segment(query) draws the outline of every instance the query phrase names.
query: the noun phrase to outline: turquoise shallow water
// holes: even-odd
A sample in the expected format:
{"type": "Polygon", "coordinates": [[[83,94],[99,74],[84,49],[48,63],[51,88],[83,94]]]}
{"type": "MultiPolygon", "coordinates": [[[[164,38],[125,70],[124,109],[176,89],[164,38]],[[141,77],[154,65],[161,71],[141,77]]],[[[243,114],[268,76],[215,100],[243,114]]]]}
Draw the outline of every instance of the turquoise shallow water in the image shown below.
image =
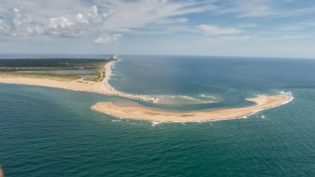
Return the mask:
{"type": "MultiPolygon", "coordinates": [[[[219,85],[220,79],[208,77],[200,79],[192,78],[201,85],[190,84],[190,89],[181,88],[187,82],[176,78],[179,85],[170,87],[157,82],[167,78],[154,78],[154,82],[150,82],[151,72],[143,76],[140,84],[135,84],[138,76],[131,71],[118,73],[123,66],[124,61],[115,65],[112,83],[123,90],[124,79],[135,81],[124,89],[136,92],[142,91],[153,94],[170,94],[175,92],[179,95],[195,96],[202,93],[224,98],[224,102],[228,102],[230,95],[234,96],[231,104],[223,103],[227,105],[237,105],[244,104],[241,98],[254,93],[265,92],[271,92],[275,89],[291,91],[295,97],[294,101],[289,104],[257,114],[245,119],[207,123],[173,124],[159,124],[154,126],[146,122],[119,120],[91,111],[88,107],[96,102],[105,100],[120,101],[129,101],[115,97],[110,97],[94,94],[39,87],[23,86],[0,84],[0,161],[7,176],[19,177],[40,176],[74,176],[111,176],[116,177],[135,176],[315,176],[315,91],[313,87],[312,67],[315,67],[311,61],[298,65],[289,63],[283,59],[281,72],[276,68],[270,68],[266,74],[283,72],[293,68],[293,65],[300,69],[268,77],[255,72],[257,80],[264,81],[259,88],[255,87],[256,83],[247,79],[243,80],[239,86],[226,82],[226,77],[222,77],[222,92],[206,91],[206,87],[210,88],[219,85]],[[214,85],[201,87],[206,82],[214,85]],[[142,83],[148,81],[148,85],[142,83]],[[242,92],[237,96],[238,91],[242,92]]],[[[231,71],[229,77],[241,77],[235,73],[231,71]]],[[[168,69],[164,67],[160,71],[160,76],[168,69]]],[[[178,109],[186,109],[187,105],[181,105],[178,109]]],[[[233,66],[227,70],[221,69],[227,74],[233,66]]],[[[176,64],[177,60],[173,64],[181,71],[180,67],[176,64]]],[[[253,63],[251,67],[261,68],[253,63]]],[[[196,109],[205,106],[201,103],[196,109]]],[[[145,72],[139,67],[138,71],[145,72]]]]}

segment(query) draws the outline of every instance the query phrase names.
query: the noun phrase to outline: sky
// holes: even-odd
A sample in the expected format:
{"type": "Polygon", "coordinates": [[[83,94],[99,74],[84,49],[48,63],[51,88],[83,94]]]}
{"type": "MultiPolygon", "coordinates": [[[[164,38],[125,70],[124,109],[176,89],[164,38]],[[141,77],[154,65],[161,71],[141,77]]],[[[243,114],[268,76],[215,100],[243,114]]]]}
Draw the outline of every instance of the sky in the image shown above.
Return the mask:
{"type": "Polygon", "coordinates": [[[304,58],[315,58],[315,1],[311,0],[0,0],[0,54],[32,53],[85,54],[116,54],[189,55],[229,56],[285,57],[304,58]]]}

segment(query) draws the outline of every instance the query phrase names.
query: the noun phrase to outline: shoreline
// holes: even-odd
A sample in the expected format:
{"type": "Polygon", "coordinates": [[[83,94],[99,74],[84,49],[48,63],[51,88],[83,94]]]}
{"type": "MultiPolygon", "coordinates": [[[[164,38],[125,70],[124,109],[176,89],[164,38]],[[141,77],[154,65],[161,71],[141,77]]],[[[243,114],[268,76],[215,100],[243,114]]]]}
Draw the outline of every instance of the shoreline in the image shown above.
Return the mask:
{"type": "Polygon", "coordinates": [[[120,91],[116,90],[109,82],[110,78],[112,74],[112,69],[111,69],[113,64],[118,61],[111,61],[107,63],[106,63],[104,67],[105,67],[105,77],[103,81],[102,80],[105,89],[111,94],[109,95],[113,95],[127,98],[139,100],[148,102],[157,103],[159,102],[159,99],[155,97],[146,95],[142,95],[136,94],[127,93],[120,91]]]}
{"type": "MultiPolygon", "coordinates": [[[[259,95],[254,98],[249,98],[245,100],[255,103],[255,105],[241,108],[223,108],[215,110],[208,110],[192,112],[175,112],[151,108],[143,106],[131,106],[115,104],[111,102],[100,102],[90,106],[92,110],[118,118],[123,118],[148,121],[155,123],[164,122],[200,122],[224,120],[236,119],[246,117],[255,114],[264,110],[269,109],[286,104],[293,100],[293,96],[291,94],[281,93],[280,91],[279,95],[268,96],[266,95],[259,95]]],[[[156,103],[160,102],[159,98],[146,95],[141,95],[122,92],[114,88],[109,82],[112,71],[111,72],[112,65],[117,61],[108,61],[103,67],[103,71],[105,75],[102,80],[96,81],[87,81],[83,79],[68,80],[61,78],[54,78],[23,75],[18,75],[2,73],[0,75],[0,83],[39,86],[64,89],[69,90],[102,94],[107,95],[116,96],[148,102],[156,103]]]]}
{"type": "Polygon", "coordinates": [[[245,100],[253,102],[255,103],[255,105],[246,107],[238,108],[228,108],[204,111],[192,112],[178,112],[168,111],[141,106],[130,106],[115,104],[111,102],[101,102],[97,103],[91,107],[92,110],[112,116],[117,118],[124,119],[129,119],[147,121],[154,123],[173,122],[204,122],[226,120],[245,118],[252,115],[262,111],[286,104],[292,101],[294,97],[291,95],[285,95],[280,95],[269,96],[265,95],[259,95],[254,98],[249,98],[245,100]]]}
{"type": "Polygon", "coordinates": [[[55,78],[41,77],[22,75],[15,75],[3,73],[0,73],[0,83],[25,85],[38,86],[65,89],[74,91],[78,91],[95,93],[114,96],[118,96],[136,100],[144,101],[147,102],[158,103],[159,99],[151,96],[145,95],[132,94],[119,91],[112,87],[109,82],[111,74],[111,68],[115,61],[109,61],[104,65],[105,75],[104,79],[98,82],[94,81],[88,81],[81,79],[72,80],[68,80],[60,78],[55,78]]]}

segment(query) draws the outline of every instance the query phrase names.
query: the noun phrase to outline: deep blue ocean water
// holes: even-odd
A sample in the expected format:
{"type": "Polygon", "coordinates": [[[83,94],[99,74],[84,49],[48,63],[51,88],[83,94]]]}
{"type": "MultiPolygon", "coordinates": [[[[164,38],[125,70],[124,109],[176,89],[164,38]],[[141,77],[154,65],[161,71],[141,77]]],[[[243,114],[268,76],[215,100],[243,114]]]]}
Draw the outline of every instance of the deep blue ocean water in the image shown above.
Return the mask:
{"type": "Polygon", "coordinates": [[[99,101],[108,101],[133,102],[126,99],[95,94],[69,91],[49,88],[0,84],[0,162],[7,176],[19,177],[60,176],[70,177],[97,176],[129,177],[150,176],[250,176],[315,176],[315,60],[240,58],[160,56],[121,56],[121,61],[114,65],[111,83],[118,89],[129,92],[171,96],[182,98],[178,103],[188,98],[195,98],[200,101],[181,104],[162,104],[157,107],[185,110],[227,106],[237,106],[249,104],[242,99],[260,93],[273,93],[279,91],[291,91],[295,97],[294,101],[286,105],[262,112],[245,119],[215,122],[182,124],[174,123],[153,125],[147,122],[123,120],[119,120],[90,110],[89,106],[99,101]],[[203,103],[204,99],[215,99],[217,103],[203,103]]]}

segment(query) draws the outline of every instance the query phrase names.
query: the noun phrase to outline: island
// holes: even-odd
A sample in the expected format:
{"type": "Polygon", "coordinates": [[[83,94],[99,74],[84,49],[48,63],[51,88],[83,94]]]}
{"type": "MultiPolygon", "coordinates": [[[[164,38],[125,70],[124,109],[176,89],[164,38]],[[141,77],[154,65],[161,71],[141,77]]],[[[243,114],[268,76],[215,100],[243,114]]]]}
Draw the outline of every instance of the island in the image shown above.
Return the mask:
{"type": "Polygon", "coordinates": [[[255,105],[241,108],[224,108],[213,110],[209,110],[194,112],[175,112],[162,110],[141,106],[137,106],[121,105],[110,102],[101,102],[91,106],[91,109],[112,116],[120,118],[125,118],[139,120],[143,120],[157,123],[164,122],[202,122],[211,121],[226,120],[240,118],[248,116],[264,110],[285,104],[291,101],[293,97],[289,95],[276,95],[272,96],[264,95],[259,95],[254,98],[248,98],[247,100],[255,103],[255,105]]]}

